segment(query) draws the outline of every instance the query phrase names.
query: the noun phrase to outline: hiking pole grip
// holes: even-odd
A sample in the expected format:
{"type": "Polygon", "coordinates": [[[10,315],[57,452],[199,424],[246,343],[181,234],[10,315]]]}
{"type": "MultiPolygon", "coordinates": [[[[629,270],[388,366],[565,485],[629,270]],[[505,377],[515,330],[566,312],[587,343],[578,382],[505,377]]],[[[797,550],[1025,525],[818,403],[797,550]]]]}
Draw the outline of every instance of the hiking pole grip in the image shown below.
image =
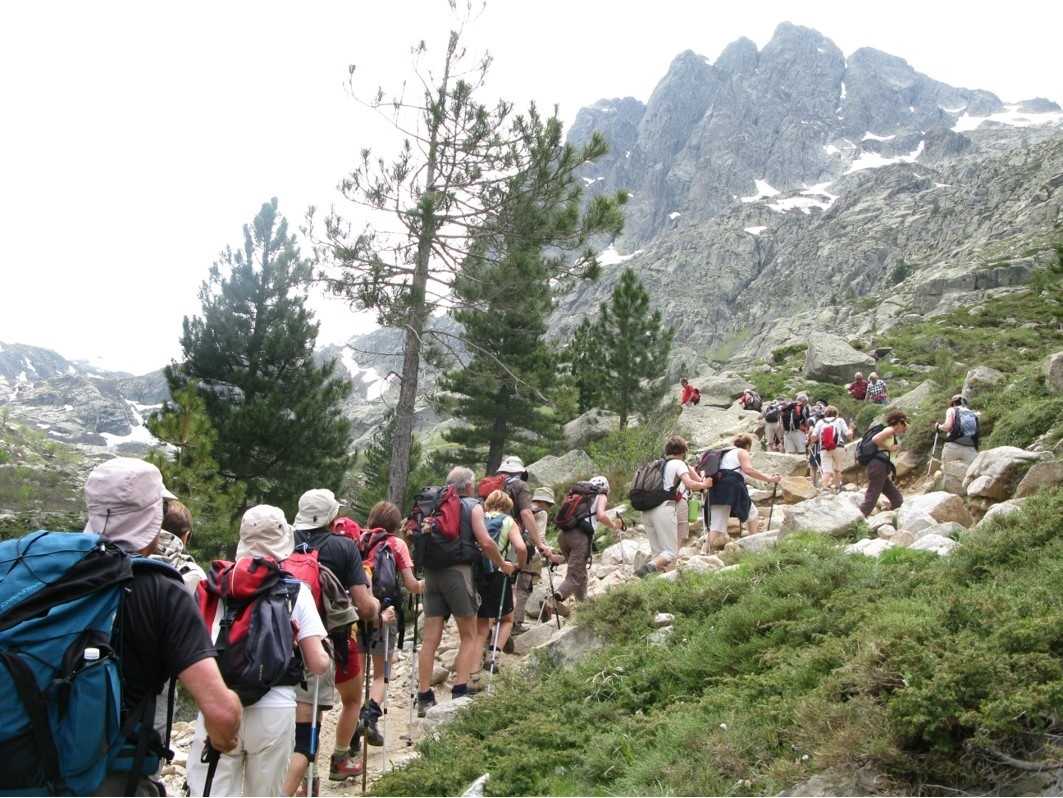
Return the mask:
{"type": "Polygon", "coordinates": [[[213,746],[208,736],[204,742],[204,748],[200,757],[200,761],[208,766],[203,788],[203,796],[209,797],[221,754],[221,752],[213,746]]]}

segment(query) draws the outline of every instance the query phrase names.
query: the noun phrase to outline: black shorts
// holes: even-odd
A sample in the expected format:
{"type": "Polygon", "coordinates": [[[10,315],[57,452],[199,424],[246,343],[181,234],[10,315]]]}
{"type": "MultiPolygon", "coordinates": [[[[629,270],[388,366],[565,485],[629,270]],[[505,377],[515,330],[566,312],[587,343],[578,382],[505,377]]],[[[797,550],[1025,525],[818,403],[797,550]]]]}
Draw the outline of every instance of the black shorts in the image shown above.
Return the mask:
{"type": "Polygon", "coordinates": [[[514,609],[512,584],[507,576],[500,570],[489,574],[483,575],[477,580],[477,589],[480,599],[479,608],[477,614],[478,618],[494,618],[507,615],[514,609]],[[501,601],[501,613],[498,612],[501,601]]]}

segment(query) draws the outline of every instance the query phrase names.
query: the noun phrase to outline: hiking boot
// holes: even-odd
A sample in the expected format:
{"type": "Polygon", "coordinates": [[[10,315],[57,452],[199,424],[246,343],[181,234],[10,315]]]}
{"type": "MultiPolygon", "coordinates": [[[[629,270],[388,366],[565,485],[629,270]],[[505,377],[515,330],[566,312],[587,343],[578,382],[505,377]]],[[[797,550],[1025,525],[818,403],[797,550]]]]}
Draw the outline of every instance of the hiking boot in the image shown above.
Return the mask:
{"type": "Polygon", "coordinates": [[[451,688],[451,699],[454,700],[462,697],[475,695],[484,691],[484,687],[478,684],[472,684],[471,682],[461,685],[456,685],[451,688]]]}
{"type": "Polygon", "coordinates": [[[503,653],[511,654],[515,653],[514,641],[512,635],[507,639],[507,640],[502,649],[503,653]]]}
{"type": "MultiPolygon", "coordinates": [[[[312,778],[311,793],[312,796],[320,796],[320,778],[316,776],[312,778]]],[[[305,778],[300,781],[299,786],[296,791],[295,796],[303,798],[307,797],[306,788],[306,780],[305,778]]]]}
{"type": "Polygon", "coordinates": [[[360,775],[362,771],[362,765],[359,759],[350,757],[349,753],[338,757],[332,755],[330,765],[329,780],[340,782],[344,781],[348,778],[360,775]]]}
{"type": "Polygon", "coordinates": [[[436,699],[433,691],[430,690],[425,693],[418,693],[417,702],[417,714],[419,718],[424,718],[428,710],[436,704],[436,699]]]}
{"type": "Polygon", "coordinates": [[[361,727],[369,745],[378,747],[383,745],[384,741],[377,726],[377,722],[382,714],[382,710],[377,702],[370,698],[367,705],[362,708],[360,719],[361,727]]]}
{"type": "Polygon", "coordinates": [[[644,564],[637,569],[635,573],[638,578],[643,579],[650,573],[657,571],[656,565],[652,562],[644,564]]]}
{"type": "MultiPolygon", "coordinates": [[[[511,630],[510,637],[510,641],[506,642],[508,646],[512,641],[512,638],[521,635],[525,633],[528,629],[525,625],[521,624],[514,624],[511,630]]],[[[512,653],[511,651],[506,653],[512,653]]]]}

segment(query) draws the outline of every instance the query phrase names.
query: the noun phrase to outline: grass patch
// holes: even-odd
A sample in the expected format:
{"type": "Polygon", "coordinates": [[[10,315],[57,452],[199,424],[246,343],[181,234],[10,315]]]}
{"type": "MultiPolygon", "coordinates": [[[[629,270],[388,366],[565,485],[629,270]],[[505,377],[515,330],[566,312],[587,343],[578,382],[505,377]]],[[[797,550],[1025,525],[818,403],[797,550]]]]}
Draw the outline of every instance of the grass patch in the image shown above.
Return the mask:
{"type": "Polygon", "coordinates": [[[1023,511],[967,538],[949,559],[911,550],[879,559],[848,555],[823,535],[791,535],[768,553],[746,556],[735,571],[626,584],[581,607],[578,621],[606,642],[564,670],[542,657],[524,673],[506,672],[493,693],[444,728],[438,740],[421,744],[422,757],[383,777],[375,794],[456,794],[480,774],[489,771],[488,794],[561,795],[753,795],[776,794],[826,769],[869,764],[887,791],[916,794],[936,783],[983,794],[999,767],[990,750],[1036,760],[1063,727],[1057,713],[1063,694],[1063,609],[1055,599],[1063,588],[1063,494],[1055,492],[1030,499],[1023,511]],[[663,610],[675,615],[674,632],[666,644],[651,644],[652,618],[663,610]]]}

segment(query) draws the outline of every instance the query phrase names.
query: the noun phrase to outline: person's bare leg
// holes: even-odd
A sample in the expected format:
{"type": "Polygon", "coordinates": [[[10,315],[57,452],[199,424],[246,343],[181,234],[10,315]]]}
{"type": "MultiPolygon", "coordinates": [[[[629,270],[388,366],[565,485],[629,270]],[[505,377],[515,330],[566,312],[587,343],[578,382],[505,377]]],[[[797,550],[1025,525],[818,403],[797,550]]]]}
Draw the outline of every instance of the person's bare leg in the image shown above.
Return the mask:
{"type": "Polygon", "coordinates": [[[418,686],[419,692],[424,693],[430,689],[435,662],[435,655],[441,640],[444,626],[444,618],[441,616],[425,617],[423,635],[421,648],[418,654],[418,686]]]}

